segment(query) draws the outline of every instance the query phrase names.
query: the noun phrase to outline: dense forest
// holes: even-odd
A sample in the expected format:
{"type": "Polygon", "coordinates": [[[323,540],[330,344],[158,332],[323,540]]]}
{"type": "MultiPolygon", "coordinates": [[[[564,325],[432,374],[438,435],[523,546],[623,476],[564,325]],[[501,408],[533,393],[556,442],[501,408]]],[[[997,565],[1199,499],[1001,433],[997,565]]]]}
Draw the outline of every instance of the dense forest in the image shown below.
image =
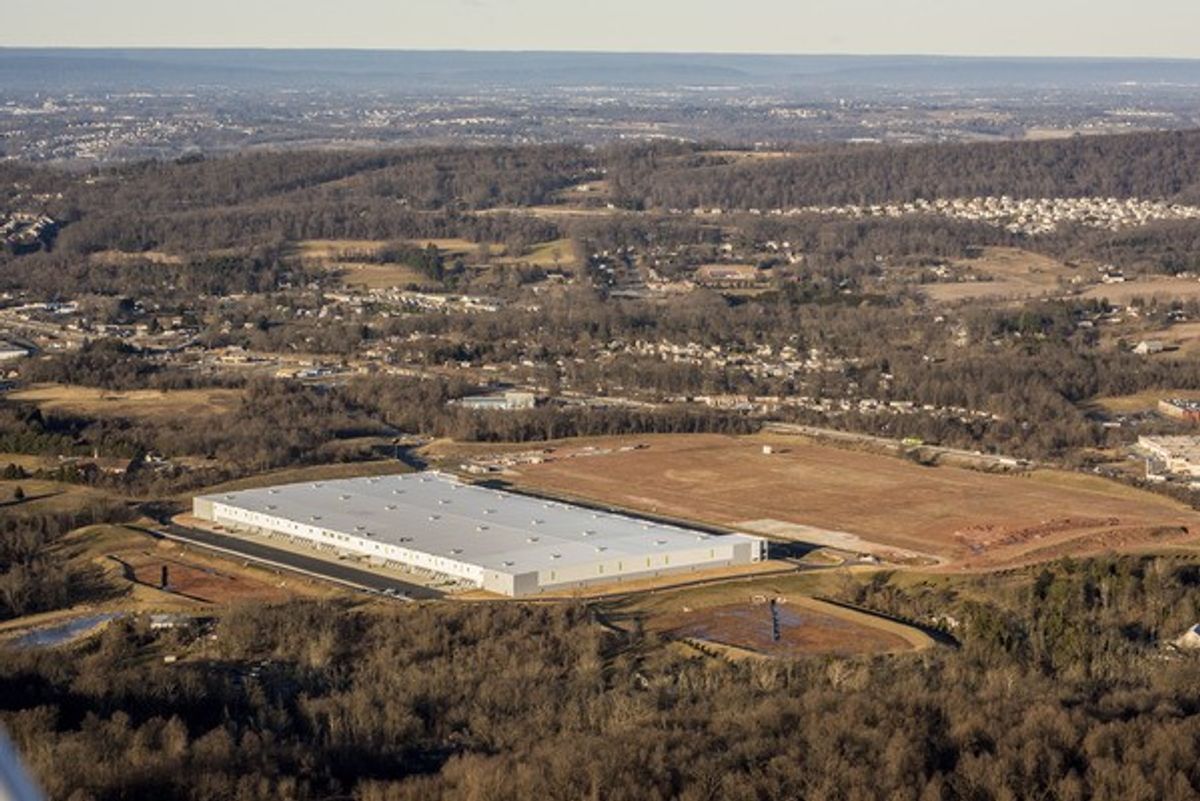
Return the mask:
{"type": "Polygon", "coordinates": [[[1086,137],[1037,142],[904,146],[814,146],[783,158],[742,159],[690,145],[668,144],[616,146],[600,149],[565,146],[482,148],[415,148],[358,152],[251,153],[219,158],[140,163],[100,168],[85,175],[5,164],[0,183],[27,188],[16,197],[39,197],[35,210],[50,213],[64,225],[55,247],[67,255],[101,250],[197,252],[228,247],[268,246],[299,239],[458,237],[511,244],[514,250],[567,233],[585,238],[593,223],[585,218],[565,224],[521,213],[493,213],[552,202],[559,191],[587,180],[606,177],[617,205],[640,209],[711,207],[742,209],[986,195],[1025,197],[1114,196],[1200,202],[1200,131],[1086,137]]]}
{"type": "Polygon", "coordinates": [[[923,616],[931,608],[957,621],[958,647],[893,658],[724,663],[675,650],[627,619],[615,630],[598,624],[618,611],[610,605],[473,605],[370,609],[316,602],[243,607],[220,618],[210,639],[180,632],[152,632],[135,619],[118,622],[67,660],[48,653],[4,651],[0,656],[0,714],[53,798],[213,801],[343,798],[370,801],[449,799],[846,799],[1191,799],[1200,787],[1200,662],[1160,646],[1197,618],[1200,576],[1190,560],[1131,558],[1058,564],[1002,579],[980,578],[906,588],[884,575],[842,587],[841,597],[899,613],[923,616]],[[180,653],[188,658],[167,666],[158,655],[180,653]]]}
{"type": "Polygon", "coordinates": [[[824,147],[789,158],[734,160],[699,152],[686,157],[667,157],[651,147],[611,161],[609,175],[618,196],[626,205],[645,207],[762,209],[849,203],[866,204],[923,199],[1008,195],[1014,197],[1135,197],[1200,202],[1200,131],[1074,138],[1039,142],[904,146],[824,147]]]}

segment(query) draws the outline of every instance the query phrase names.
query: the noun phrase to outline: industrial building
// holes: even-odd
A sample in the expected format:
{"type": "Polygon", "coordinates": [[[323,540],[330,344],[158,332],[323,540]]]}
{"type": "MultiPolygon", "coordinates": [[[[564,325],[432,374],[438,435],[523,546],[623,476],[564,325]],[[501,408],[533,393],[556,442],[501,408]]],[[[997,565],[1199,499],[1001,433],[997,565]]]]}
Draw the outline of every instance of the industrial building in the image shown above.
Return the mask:
{"type": "Polygon", "coordinates": [[[449,577],[468,585],[512,597],[730,566],[753,564],[766,558],[767,540],[749,535],[711,533],[460,482],[444,473],[424,473],[311,482],[195,497],[193,507],[195,517],[246,533],[287,538],[298,543],[400,569],[449,577]]]}
{"type": "Polygon", "coordinates": [[[1193,436],[1140,436],[1137,444],[1147,457],[1147,477],[1153,479],[1179,478],[1188,480],[1194,484],[1200,482],[1200,438],[1193,436]]]}
{"type": "Polygon", "coordinates": [[[1192,399],[1170,398],[1160,400],[1157,407],[1159,412],[1166,416],[1190,422],[1200,422],[1200,401],[1192,399]]]}

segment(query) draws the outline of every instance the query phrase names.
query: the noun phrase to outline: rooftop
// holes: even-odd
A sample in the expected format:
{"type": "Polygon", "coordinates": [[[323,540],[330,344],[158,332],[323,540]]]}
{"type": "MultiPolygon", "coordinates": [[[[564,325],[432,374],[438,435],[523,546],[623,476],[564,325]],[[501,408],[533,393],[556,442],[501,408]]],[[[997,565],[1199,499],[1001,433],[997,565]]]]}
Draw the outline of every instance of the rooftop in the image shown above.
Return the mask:
{"type": "Polygon", "coordinates": [[[673,552],[759,539],[737,534],[717,535],[609,512],[467,484],[443,473],[428,472],[301,483],[203,496],[209,500],[345,534],[441,556],[506,573],[520,573],[574,564],[673,552]]]}

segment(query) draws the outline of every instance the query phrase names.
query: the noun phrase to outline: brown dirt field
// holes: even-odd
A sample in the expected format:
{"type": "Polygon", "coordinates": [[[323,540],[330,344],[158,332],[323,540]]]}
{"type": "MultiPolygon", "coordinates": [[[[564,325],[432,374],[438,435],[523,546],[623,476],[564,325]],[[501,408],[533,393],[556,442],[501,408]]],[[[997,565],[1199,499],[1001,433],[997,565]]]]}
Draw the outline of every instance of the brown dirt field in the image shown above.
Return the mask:
{"type": "Polygon", "coordinates": [[[223,414],[233,410],[240,401],[241,391],[226,389],[181,390],[160,391],[154,390],[113,391],[83,386],[56,384],[39,384],[8,394],[12,400],[35,403],[42,410],[102,417],[138,420],[159,420],[223,414]]]}
{"type": "Polygon", "coordinates": [[[514,485],[648,512],[874,554],[903,561],[926,555],[956,569],[993,569],[1055,558],[1059,552],[1077,554],[1139,549],[1147,545],[1192,541],[1200,530],[1200,514],[1171,500],[1091,476],[1043,469],[1027,475],[1000,475],[952,467],[924,467],[900,459],[820,445],[782,436],[731,437],[712,435],[613,438],[607,453],[570,458],[571,451],[562,448],[550,462],[520,467],[514,485]],[[644,449],[619,452],[616,447],[636,442],[649,444],[644,449]],[[772,443],[779,452],[769,456],[760,453],[763,443],[772,443]]]}
{"type": "MultiPolygon", "coordinates": [[[[871,616],[804,598],[783,598],[775,607],[779,622],[779,640],[775,641],[771,607],[763,595],[750,600],[695,609],[685,606],[674,612],[657,615],[648,621],[647,628],[673,638],[688,639],[728,646],[767,656],[789,658],[818,655],[848,656],[906,652],[931,645],[886,629],[898,625],[881,619],[880,626],[874,625],[871,616]]],[[[927,640],[924,635],[914,631],[917,637],[927,640]]]]}
{"type": "Polygon", "coordinates": [[[987,276],[989,280],[969,282],[928,284],[921,287],[926,296],[936,302],[952,302],[985,298],[1014,299],[1058,294],[1061,290],[1060,279],[1068,280],[1079,273],[1057,260],[1016,248],[986,248],[982,257],[955,261],[953,267],[957,273],[987,276]]]}
{"type": "Polygon", "coordinates": [[[148,551],[138,553],[125,553],[117,556],[126,568],[126,577],[154,588],[159,588],[163,566],[168,569],[168,586],[165,592],[208,604],[226,604],[250,601],[267,602],[283,601],[293,597],[292,593],[274,583],[249,577],[245,572],[215,563],[212,559],[176,556],[148,551]]]}

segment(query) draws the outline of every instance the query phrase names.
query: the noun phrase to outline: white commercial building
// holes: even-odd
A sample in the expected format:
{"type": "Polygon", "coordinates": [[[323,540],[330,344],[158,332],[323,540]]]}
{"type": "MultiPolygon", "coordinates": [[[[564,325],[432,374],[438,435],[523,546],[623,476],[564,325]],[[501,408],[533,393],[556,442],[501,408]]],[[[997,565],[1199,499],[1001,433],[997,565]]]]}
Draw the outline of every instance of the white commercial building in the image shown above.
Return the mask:
{"type": "Polygon", "coordinates": [[[1138,446],[1147,454],[1147,476],[1152,477],[1170,475],[1190,478],[1194,482],[1200,478],[1200,437],[1181,435],[1170,435],[1166,436],[1139,436],[1138,446]]]}
{"type": "Polygon", "coordinates": [[[402,567],[453,577],[473,586],[508,596],[528,596],[549,591],[759,562],[766,557],[767,540],[742,534],[715,534],[469,484],[438,472],[311,482],[195,497],[194,516],[249,533],[287,536],[297,542],[402,567]]]}

